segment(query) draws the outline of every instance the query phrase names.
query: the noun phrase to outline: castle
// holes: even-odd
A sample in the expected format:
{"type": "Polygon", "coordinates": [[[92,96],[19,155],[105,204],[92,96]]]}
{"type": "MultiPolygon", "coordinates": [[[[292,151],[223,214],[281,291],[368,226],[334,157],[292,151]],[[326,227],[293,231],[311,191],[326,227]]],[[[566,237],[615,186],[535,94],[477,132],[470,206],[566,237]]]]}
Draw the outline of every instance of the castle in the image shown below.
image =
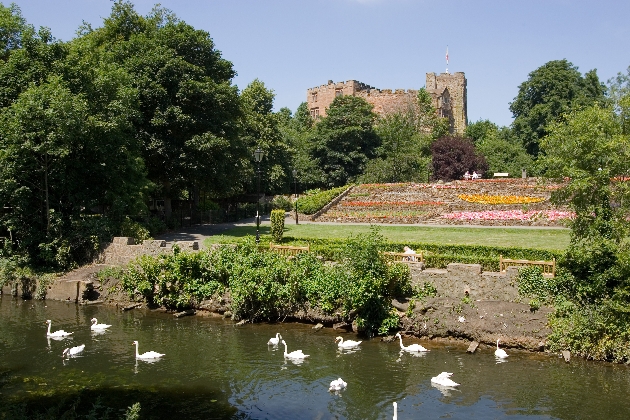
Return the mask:
{"type": "MultiPolygon", "coordinates": [[[[377,89],[364,83],[354,80],[335,83],[330,79],[327,84],[312,88],[307,90],[307,99],[308,107],[313,118],[318,118],[326,115],[326,111],[336,96],[349,95],[361,97],[374,106],[374,112],[381,115],[405,110],[416,103],[417,90],[392,89],[377,89]]],[[[432,98],[432,106],[437,109],[438,115],[449,119],[450,125],[450,133],[462,135],[467,125],[467,82],[463,72],[457,72],[453,74],[447,73],[427,73],[425,88],[432,98]]]]}

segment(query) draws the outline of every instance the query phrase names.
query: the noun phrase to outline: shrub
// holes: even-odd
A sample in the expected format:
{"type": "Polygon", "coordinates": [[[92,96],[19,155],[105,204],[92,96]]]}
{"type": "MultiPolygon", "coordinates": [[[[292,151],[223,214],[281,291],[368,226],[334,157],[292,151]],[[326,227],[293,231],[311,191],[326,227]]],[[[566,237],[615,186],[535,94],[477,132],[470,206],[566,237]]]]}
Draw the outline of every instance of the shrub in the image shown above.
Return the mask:
{"type": "Polygon", "coordinates": [[[487,164],[485,158],[476,152],[475,148],[471,140],[457,137],[443,137],[438,139],[431,145],[433,174],[434,179],[447,181],[460,179],[466,171],[484,173],[487,169],[487,164]]]}
{"type": "Polygon", "coordinates": [[[282,240],[284,230],[285,212],[284,210],[277,209],[271,211],[270,222],[271,220],[271,234],[273,242],[281,242],[282,240]]]}
{"type": "Polygon", "coordinates": [[[319,190],[309,191],[304,195],[300,196],[297,201],[299,212],[309,215],[313,214],[322,209],[322,208],[349,187],[346,186],[324,191],[319,190]]]}
{"type": "Polygon", "coordinates": [[[282,195],[278,195],[273,198],[273,199],[271,203],[273,209],[280,209],[286,211],[291,211],[293,208],[293,203],[290,199],[289,197],[282,195]]]}

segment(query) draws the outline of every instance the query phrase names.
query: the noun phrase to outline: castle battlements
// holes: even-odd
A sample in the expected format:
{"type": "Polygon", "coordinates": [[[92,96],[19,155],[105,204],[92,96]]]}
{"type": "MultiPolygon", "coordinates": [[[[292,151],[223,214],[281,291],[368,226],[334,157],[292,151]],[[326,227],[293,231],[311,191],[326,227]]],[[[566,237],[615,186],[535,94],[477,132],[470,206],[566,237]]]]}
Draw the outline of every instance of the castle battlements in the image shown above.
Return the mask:
{"type": "MultiPolygon", "coordinates": [[[[336,96],[348,95],[361,97],[374,106],[374,112],[383,115],[404,110],[416,103],[417,89],[379,89],[357,80],[349,80],[341,82],[334,82],[330,80],[325,84],[307,89],[307,102],[312,118],[318,118],[326,115],[326,111],[336,96]]],[[[432,97],[433,104],[439,115],[449,119],[451,133],[462,134],[467,126],[467,82],[463,71],[452,73],[427,73],[425,87],[432,97]]]]}

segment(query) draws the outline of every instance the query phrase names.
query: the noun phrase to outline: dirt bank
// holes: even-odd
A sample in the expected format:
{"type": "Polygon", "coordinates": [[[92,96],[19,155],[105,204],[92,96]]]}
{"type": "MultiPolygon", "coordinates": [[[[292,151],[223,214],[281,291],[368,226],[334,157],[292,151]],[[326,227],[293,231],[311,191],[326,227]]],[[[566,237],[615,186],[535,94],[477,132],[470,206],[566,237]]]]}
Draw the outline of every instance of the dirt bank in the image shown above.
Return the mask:
{"type": "MultiPolygon", "coordinates": [[[[499,301],[460,301],[448,298],[429,298],[423,301],[395,300],[391,302],[398,312],[402,333],[430,340],[449,338],[465,341],[476,341],[483,344],[495,345],[497,339],[501,339],[502,346],[508,348],[517,348],[532,351],[541,351],[545,349],[546,337],[551,332],[547,325],[547,316],[553,309],[545,307],[533,312],[527,304],[499,301]]],[[[316,324],[320,323],[329,328],[338,328],[356,331],[356,326],[339,314],[326,314],[307,305],[297,309],[292,313],[276,321],[281,322],[300,322],[316,324]]],[[[92,280],[99,294],[97,298],[99,302],[123,308],[139,303],[130,300],[126,293],[121,292],[117,286],[117,280],[112,278],[106,279],[101,285],[93,272],[92,280]]],[[[231,301],[228,293],[223,296],[203,301],[195,306],[197,316],[222,316],[228,318],[233,317],[230,309],[231,301]]]]}

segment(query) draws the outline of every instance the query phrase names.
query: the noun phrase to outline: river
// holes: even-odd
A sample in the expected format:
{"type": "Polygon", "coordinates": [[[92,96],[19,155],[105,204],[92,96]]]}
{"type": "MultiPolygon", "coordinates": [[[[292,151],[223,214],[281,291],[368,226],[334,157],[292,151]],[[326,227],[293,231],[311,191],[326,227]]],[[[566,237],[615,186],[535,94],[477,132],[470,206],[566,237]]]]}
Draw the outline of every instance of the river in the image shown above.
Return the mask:
{"type": "MultiPolygon", "coordinates": [[[[141,402],[141,419],[392,419],[394,402],[398,402],[398,420],[428,418],[481,419],[630,419],[630,370],[629,366],[590,362],[574,358],[567,364],[559,356],[506,349],[510,355],[505,362],[497,362],[490,347],[482,347],[474,354],[467,354],[465,344],[421,341],[430,351],[419,356],[400,352],[399,342],[385,343],[377,339],[363,341],[358,350],[339,352],[334,341],[337,335],[357,340],[356,335],[325,329],[315,332],[308,324],[248,324],[238,327],[231,321],[219,318],[194,316],[175,319],[172,315],[141,309],[124,312],[108,306],[82,306],[50,301],[26,301],[0,295],[0,399],[10,406],[48,407],[81,395],[82,403],[99,403],[122,410],[135,402],[141,402]],[[288,344],[289,351],[300,349],[310,356],[301,364],[284,359],[282,345],[274,349],[265,343],[279,331],[288,344]],[[431,378],[443,371],[453,372],[452,379],[462,385],[454,389],[441,389],[431,385],[431,378]],[[140,353],[151,350],[166,354],[153,364],[135,359],[134,339],[139,341],[140,353]],[[69,339],[55,340],[46,338],[46,319],[52,320],[52,332],[61,329],[73,332],[69,339]],[[64,361],[61,356],[63,349],[84,344],[86,349],[77,357],[64,361]],[[112,327],[102,334],[91,333],[89,320],[94,317],[112,327]],[[339,376],[347,382],[347,389],[336,393],[327,391],[330,382],[339,376]]],[[[420,341],[405,337],[405,345],[420,341]]]]}

